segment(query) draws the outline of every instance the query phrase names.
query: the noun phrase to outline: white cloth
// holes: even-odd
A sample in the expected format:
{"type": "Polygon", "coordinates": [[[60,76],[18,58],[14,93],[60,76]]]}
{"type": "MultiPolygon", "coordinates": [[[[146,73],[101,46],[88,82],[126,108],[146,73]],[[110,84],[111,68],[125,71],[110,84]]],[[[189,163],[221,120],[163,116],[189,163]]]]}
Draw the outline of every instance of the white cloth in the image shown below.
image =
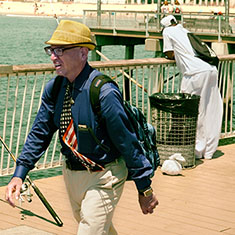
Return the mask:
{"type": "Polygon", "coordinates": [[[172,15],[169,15],[165,17],[160,21],[162,22],[160,22],[163,27],[169,27],[171,25],[171,21],[174,20],[174,22],[177,22],[176,18],[172,15]]]}
{"type": "Polygon", "coordinates": [[[219,92],[218,85],[218,74],[217,70],[201,72],[192,76],[184,76],[182,80],[181,87],[181,92],[193,94],[200,95],[199,115],[197,124],[196,145],[195,150],[198,158],[204,157],[206,159],[211,159],[213,155],[216,150],[220,136],[222,120],[223,108],[223,103],[219,92]]]}
{"type": "Polygon", "coordinates": [[[183,75],[191,75],[196,74],[199,72],[207,71],[210,70],[214,70],[214,67],[194,56],[195,54],[193,49],[188,38],[187,33],[190,32],[186,29],[180,24],[177,25],[168,27],[163,30],[163,52],[170,51],[174,51],[175,57],[176,62],[179,69],[183,75]]]}
{"type": "Polygon", "coordinates": [[[163,34],[164,45],[163,52],[170,51],[174,51],[176,63],[183,76],[181,84],[181,92],[186,93],[195,94],[200,96],[199,113],[197,126],[196,143],[196,154],[199,158],[203,157],[207,159],[211,159],[218,145],[222,123],[223,107],[223,103],[218,87],[218,72],[215,66],[211,66],[211,65],[194,56],[195,54],[187,35],[188,30],[184,29],[179,23],[177,26],[171,26],[164,29],[163,34]]]}
{"type": "Polygon", "coordinates": [[[185,158],[180,154],[182,153],[176,153],[172,155],[168,159],[164,161],[161,167],[161,171],[166,174],[171,175],[179,175],[181,173],[182,169],[181,163],[179,162],[185,162],[185,158]]]}
{"type": "Polygon", "coordinates": [[[72,171],[66,168],[64,163],[63,170],[64,179],[68,193],[74,216],[79,224],[77,235],[101,235],[105,234],[114,235],[118,235],[112,223],[112,219],[115,208],[121,196],[128,172],[126,167],[125,162],[121,157],[116,161],[105,165],[105,170],[100,172],[93,172],[91,173],[86,170],[80,171],[72,171]]]}

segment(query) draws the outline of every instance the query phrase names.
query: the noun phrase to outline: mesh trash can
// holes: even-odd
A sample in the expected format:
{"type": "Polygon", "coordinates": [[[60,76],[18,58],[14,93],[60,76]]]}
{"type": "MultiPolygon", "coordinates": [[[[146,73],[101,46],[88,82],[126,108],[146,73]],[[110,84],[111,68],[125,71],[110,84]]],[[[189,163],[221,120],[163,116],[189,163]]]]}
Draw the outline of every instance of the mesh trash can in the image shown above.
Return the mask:
{"type": "Polygon", "coordinates": [[[149,97],[150,101],[152,116],[152,123],[156,130],[156,136],[157,146],[160,158],[160,164],[162,164],[164,160],[166,160],[175,153],[181,153],[184,158],[185,158],[186,162],[182,163],[183,167],[193,167],[195,164],[195,151],[196,129],[197,125],[198,111],[200,96],[182,93],[155,93],[149,97]]]}

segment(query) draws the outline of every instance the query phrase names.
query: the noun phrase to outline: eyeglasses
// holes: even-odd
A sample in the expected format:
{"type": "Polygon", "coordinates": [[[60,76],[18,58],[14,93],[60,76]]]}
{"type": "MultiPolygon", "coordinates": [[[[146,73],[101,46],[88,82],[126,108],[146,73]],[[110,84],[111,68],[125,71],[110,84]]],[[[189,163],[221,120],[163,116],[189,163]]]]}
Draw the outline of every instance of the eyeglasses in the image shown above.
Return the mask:
{"type": "Polygon", "coordinates": [[[62,56],[64,51],[67,50],[72,49],[77,47],[79,46],[76,46],[65,48],[60,47],[56,48],[52,48],[50,46],[46,47],[44,49],[47,55],[51,56],[53,52],[56,56],[62,56]]]}

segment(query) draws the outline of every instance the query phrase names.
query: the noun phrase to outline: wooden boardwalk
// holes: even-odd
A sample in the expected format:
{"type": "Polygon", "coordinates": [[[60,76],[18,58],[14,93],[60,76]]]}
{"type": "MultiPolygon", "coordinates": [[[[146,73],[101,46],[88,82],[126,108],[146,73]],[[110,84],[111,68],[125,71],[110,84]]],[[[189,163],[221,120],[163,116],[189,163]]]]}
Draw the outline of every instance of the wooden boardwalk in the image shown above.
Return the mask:
{"type": "MultiPolygon", "coordinates": [[[[197,160],[197,166],[193,169],[188,169],[183,171],[181,176],[171,176],[163,175],[159,169],[153,179],[153,187],[158,197],[160,203],[154,214],[150,215],[142,215],[138,205],[137,197],[137,193],[133,182],[127,182],[125,186],[124,192],[116,210],[113,221],[119,235],[222,235],[235,235],[235,144],[219,147],[215,158],[211,160],[197,160]]],[[[48,235],[52,234],[65,235],[75,235],[77,230],[77,225],[72,215],[62,176],[49,178],[34,181],[44,194],[64,223],[64,227],[58,227],[53,223],[55,222],[34,193],[32,203],[24,202],[21,207],[12,208],[5,202],[4,197],[5,187],[0,187],[0,235],[33,235],[48,235]]]]}

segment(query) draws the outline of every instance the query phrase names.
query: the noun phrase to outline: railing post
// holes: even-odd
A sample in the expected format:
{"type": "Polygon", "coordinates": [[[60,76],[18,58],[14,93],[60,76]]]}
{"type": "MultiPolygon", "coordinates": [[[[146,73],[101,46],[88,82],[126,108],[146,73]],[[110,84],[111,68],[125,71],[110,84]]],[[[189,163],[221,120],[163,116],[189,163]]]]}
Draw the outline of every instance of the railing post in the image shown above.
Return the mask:
{"type": "Polygon", "coordinates": [[[138,27],[137,17],[137,13],[136,12],[134,13],[135,17],[135,26],[138,27]]]}
{"type": "Polygon", "coordinates": [[[101,56],[96,52],[99,51],[101,52],[102,46],[97,45],[96,48],[96,50],[91,51],[91,60],[94,61],[101,61],[101,56]]]}
{"type": "Polygon", "coordinates": [[[146,22],[146,37],[149,37],[148,29],[149,15],[148,13],[146,16],[145,22],[146,20],[145,24],[146,22]]]}
{"type": "Polygon", "coordinates": [[[117,34],[116,29],[116,12],[113,12],[114,17],[113,26],[113,34],[116,35],[117,34]]]}
{"type": "Polygon", "coordinates": [[[101,27],[101,0],[97,0],[97,23],[98,25],[96,26],[101,27]]]}
{"type": "Polygon", "coordinates": [[[219,42],[223,41],[221,39],[221,15],[219,15],[219,19],[217,20],[219,20],[218,25],[218,42],[219,42]]]}
{"type": "Polygon", "coordinates": [[[225,1],[225,32],[227,36],[229,32],[229,16],[230,4],[230,0],[226,0],[228,1],[225,1]]]}
{"type": "MultiPolygon", "coordinates": [[[[126,45],[125,54],[125,58],[126,60],[131,59],[135,58],[134,57],[134,45],[126,45]]],[[[129,80],[126,76],[125,78],[125,82],[124,80],[125,86],[124,90],[125,88],[126,100],[128,100],[129,102],[130,98],[130,87],[129,80]]],[[[128,71],[125,71],[131,78],[133,74],[132,75],[132,70],[126,70],[128,71]]]]}
{"type": "Polygon", "coordinates": [[[83,10],[83,24],[86,24],[86,10],[83,10]]]}

